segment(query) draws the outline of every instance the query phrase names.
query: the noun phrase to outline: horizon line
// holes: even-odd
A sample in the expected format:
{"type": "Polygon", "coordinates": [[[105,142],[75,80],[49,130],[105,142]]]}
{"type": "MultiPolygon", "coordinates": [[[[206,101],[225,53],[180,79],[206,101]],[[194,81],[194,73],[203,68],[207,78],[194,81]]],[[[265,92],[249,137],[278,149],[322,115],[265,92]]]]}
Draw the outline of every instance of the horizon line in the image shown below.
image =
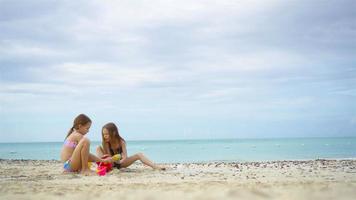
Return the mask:
{"type": "MultiPolygon", "coordinates": [[[[126,140],[124,141],[135,142],[148,141],[152,142],[157,141],[189,141],[208,140],[232,140],[230,139],[237,140],[247,140],[252,139],[250,140],[269,139],[311,139],[330,138],[356,138],[356,136],[313,136],[309,137],[307,136],[299,137],[301,136],[297,137],[252,137],[236,138],[230,137],[232,138],[203,138],[179,139],[142,139],[126,140]]],[[[12,141],[8,142],[0,142],[0,144],[4,144],[21,143],[54,143],[63,142],[64,140],[62,141],[33,141],[23,142],[25,141],[16,142],[12,141]]],[[[96,140],[91,140],[91,142],[100,142],[102,141],[96,140]]]]}

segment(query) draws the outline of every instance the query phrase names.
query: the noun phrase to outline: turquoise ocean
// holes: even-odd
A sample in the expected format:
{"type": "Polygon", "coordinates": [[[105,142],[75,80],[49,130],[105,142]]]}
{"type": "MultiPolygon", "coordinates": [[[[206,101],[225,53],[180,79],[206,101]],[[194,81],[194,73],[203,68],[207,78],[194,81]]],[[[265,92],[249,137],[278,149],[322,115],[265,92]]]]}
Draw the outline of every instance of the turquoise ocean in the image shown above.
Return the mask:
{"type": "MultiPolygon", "coordinates": [[[[140,152],[144,153],[146,156],[155,162],[162,163],[210,162],[215,161],[237,162],[256,161],[287,160],[331,159],[356,158],[356,137],[345,137],[343,138],[304,138],[258,139],[223,139],[201,140],[176,140],[154,141],[127,141],[128,153],[130,155],[140,152]]],[[[37,143],[0,143],[0,159],[24,159],[47,160],[59,160],[59,154],[64,142],[41,142],[37,143]]],[[[96,146],[100,145],[100,142],[91,142],[91,152],[95,153],[96,146]]]]}

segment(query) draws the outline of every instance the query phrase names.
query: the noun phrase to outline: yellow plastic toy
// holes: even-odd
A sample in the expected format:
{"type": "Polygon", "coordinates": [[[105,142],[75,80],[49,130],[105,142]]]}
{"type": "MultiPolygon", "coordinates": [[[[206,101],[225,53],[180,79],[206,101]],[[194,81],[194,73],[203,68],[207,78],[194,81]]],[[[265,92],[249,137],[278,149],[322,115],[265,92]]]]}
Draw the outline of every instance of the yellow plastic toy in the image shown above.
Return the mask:
{"type": "Polygon", "coordinates": [[[88,168],[90,169],[92,165],[92,162],[88,162],[88,168]]]}
{"type": "Polygon", "coordinates": [[[121,159],[121,155],[119,154],[114,154],[116,155],[112,156],[112,160],[115,161],[117,161],[121,159]]]}

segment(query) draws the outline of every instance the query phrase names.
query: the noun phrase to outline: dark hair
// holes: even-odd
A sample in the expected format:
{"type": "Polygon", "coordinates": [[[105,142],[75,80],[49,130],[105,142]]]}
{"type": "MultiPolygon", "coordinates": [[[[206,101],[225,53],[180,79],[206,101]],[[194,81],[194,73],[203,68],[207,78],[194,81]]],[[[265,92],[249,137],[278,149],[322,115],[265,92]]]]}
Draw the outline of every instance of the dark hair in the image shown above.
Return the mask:
{"type": "Polygon", "coordinates": [[[90,118],[84,114],[81,114],[77,116],[74,120],[72,128],[69,129],[71,130],[69,130],[67,135],[66,138],[72,133],[74,129],[78,129],[79,127],[79,125],[85,125],[90,122],[90,123],[92,122],[90,118]]]}
{"type": "Polygon", "coordinates": [[[109,133],[110,137],[110,139],[114,139],[112,138],[118,139],[120,148],[122,148],[121,146],[121,142],[127,143],[126,142],[120,135],[117,127],[114,123],[110,122],[110,123],[105,124],[102,129],[102,146],[105,154],[109,154],[111,153],[106,151],[109,149],[109,148],[107,144],[104,139],[103,132],[104,129],[107,129],[109,133]]]}

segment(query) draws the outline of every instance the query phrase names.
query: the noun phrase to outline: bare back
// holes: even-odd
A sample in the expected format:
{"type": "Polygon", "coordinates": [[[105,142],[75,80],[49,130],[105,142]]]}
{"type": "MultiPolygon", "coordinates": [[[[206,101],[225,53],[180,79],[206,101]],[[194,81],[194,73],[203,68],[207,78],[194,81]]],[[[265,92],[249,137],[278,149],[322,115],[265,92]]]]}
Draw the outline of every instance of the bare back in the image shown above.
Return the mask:
{"type": "MultiPolygon", "coordinates": [[[[64,162],[70,159],[72,155],[75,148],[65,145],[63,145],[61,152],[61,161],[64,162]]],[[[80,133],[74,132],[73,133],[69,135],[66,139],[66,141],[68,141],[72,142],[76,144],[80,143],[78,142],[84,137],[80,133]]]]}

